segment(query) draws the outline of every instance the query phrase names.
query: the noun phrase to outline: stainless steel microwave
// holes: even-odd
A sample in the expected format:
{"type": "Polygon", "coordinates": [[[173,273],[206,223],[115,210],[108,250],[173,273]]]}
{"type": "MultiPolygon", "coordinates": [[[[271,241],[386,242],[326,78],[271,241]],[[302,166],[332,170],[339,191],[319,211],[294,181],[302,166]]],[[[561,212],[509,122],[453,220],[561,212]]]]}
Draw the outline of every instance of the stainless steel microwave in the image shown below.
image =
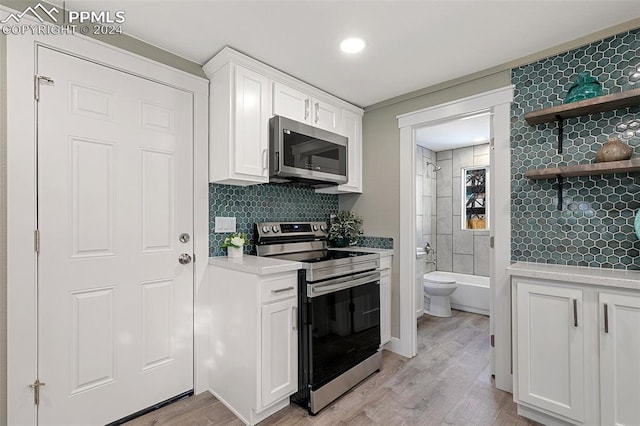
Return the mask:
{"type": "Polygon", "coordinates": [[[274,116],[269,120],[270,132],[270,159],[269,163],[270,177],[270,182],[278,183],[295,181],[309,184],[317,187],[343,184],[348,181],[348,138],[337,134],[280,116],[274,116]]]}

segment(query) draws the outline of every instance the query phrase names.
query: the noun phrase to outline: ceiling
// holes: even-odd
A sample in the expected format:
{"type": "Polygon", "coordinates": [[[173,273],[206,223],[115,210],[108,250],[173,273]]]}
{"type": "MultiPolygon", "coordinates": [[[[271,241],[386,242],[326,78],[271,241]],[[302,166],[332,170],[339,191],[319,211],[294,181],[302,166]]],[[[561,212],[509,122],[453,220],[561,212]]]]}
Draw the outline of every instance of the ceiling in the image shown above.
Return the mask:
{"type": "Polygon", "coordinates": [[[491,116],[489,112],[469,116],[422,128],[416,130],[416,143],[433,151],[438,151],[488,143],[490,138],[490,124],[491,116]]]}
{"type": "Polygon", "coordinates": [[[368,106],[387,99],[486,69],[635,18],[640,17],[640,3],[636,0],[445,0],[311,1],[179,0],[67,0],[66,7],[71,10],[124,10],[127,17],[122,29],[130,35],[201,64],[205,63],[226,45],[359,106],[368,106]],[[358,56],[340,53],[338,46],[342,38],[357,36],[365,39],[367,46],[358,56]]]}

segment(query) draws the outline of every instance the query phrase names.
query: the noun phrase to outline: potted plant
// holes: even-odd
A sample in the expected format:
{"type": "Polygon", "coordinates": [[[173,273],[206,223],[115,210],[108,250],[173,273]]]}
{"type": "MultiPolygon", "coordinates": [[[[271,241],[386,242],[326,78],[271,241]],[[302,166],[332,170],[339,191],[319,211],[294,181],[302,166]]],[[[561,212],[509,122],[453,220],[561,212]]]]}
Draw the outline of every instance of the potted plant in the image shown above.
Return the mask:
{"type": "Polygon", "coordinates": [[[243,253],[243,249],[244,245],[248,244],[248,240],[246,234],[239,232],[237,232],[230,235],[225,238],[221,245],[222,248],[227,248],[227,255],[231,258],[235,258],[242,257],[243,253]]]}
{"type": "Polygon", "coordinates": [[[355,244],[359,236],[363,235],[362,226],[363,222],[362,217],[356,215],[348,211],[340,211],[331,221],[329,233],[329,239],[335,247],[344,247],[355,244]]]}

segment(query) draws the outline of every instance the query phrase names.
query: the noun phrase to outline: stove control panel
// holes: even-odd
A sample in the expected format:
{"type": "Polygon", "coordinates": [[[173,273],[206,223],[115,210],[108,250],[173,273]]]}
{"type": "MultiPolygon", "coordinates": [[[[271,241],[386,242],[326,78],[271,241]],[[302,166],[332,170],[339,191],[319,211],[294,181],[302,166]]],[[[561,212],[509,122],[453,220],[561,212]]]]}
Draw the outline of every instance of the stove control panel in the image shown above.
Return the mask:
{"type": "Polygon", "coordinates": [[[284,237],[309,237],[315,239],[326,239],[328,236],[328,225],[324,222],[261,222],[255,224],[258,240],[264,241],[277,236],[280,240],[284,237]]]}

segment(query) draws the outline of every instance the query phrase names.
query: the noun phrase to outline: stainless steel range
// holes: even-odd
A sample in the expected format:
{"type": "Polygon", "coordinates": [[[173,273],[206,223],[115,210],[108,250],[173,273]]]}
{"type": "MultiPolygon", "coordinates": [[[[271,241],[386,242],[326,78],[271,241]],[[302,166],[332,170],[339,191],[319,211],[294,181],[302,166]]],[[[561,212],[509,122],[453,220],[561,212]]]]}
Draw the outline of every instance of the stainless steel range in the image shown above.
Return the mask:
{"type": "Polygon", "coordinates": [[[328,228],[325,222],[266,222],[255,224],[256,248],[257,255],[302,262],[303,268],[299,275],[299,330],[299,391],[292,396],[292,400],[308,409],[309,413],[315,414],[364,379],[381,368],[380,340],[379,254],[327,249],[328,228]]]}

